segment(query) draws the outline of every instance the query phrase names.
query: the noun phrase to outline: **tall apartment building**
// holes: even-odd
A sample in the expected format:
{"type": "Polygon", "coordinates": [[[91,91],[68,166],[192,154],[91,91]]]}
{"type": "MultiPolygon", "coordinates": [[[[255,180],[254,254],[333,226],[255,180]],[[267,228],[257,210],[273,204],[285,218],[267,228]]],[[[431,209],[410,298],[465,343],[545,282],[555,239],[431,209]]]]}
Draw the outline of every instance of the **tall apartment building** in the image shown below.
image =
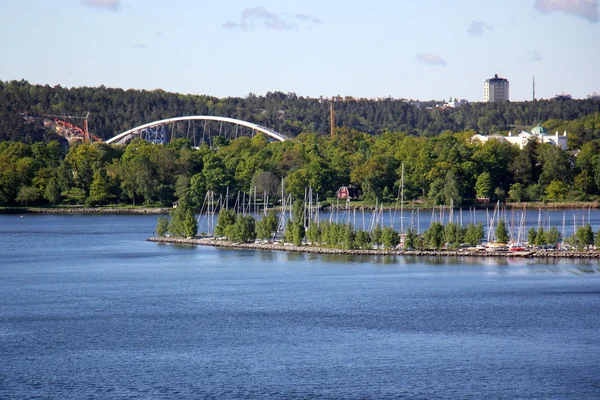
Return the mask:
{"type": "Polygon", "coordinates": [[[487,79],[484,83],[484,102],[500,102],[509,100],[509,81],[503,78],[499,78],[496,73],[494,78],[487,79]]]}

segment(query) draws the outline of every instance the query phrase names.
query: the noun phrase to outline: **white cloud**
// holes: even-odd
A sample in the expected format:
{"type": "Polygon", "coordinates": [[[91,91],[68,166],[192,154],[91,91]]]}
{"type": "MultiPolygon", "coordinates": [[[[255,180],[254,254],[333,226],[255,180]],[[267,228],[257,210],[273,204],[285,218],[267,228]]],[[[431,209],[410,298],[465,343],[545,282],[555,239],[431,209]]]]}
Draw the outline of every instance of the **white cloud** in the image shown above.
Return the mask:
{"type": "Polygon", "coordinates": [[[526,53],[526,58],[530,61],[534,62],[541,61],[543,60],[543,56],[541,54],[537,49],[532,49],[534,50],[527,50],[526,53]]]}
{"type": "Polygon", "coordinates": [[[599,21],[599,14],[598,10],[599,4],[599,0],[536,0],[534,6],[537,10],[545,13],[560,12],[580,17],[586,19],[594,24],[599,21]]]}
{"type": "Polygon", "coordinates": [[[107,10],[114,11],[114,12],[118,11],[122,8],[120,0],[81,0],[81,3],[85,6],[92,8],[107,10]]]}
{"type": "Polygon", "coordinates": [[[420,63],[425,65],[436,66],[443,66],[447,65],[446,61],[440,56],[435,54],[429,53],[420,53],[416,54],[416,60],[420,63]]]}
{"type": "Polygon", "coordinates": [[[467,30],[468,35],[471,36],[482,36],[482,35],[486,30],[491,31],[493,31],[493,27],[487,24],[483,21],[472,21],[470,26],[467,30]]]}
{"type": "Polygon", "coordinates": [[[244,30],[252,30],[258,25],[267,29],[278,30],[291,30],[303,27],[310,27],[316,24],[322,24],[321,20],[315,17],[302,14],[287,14],[283,13],[277,14],[270,11],[263,7],[255,7],[242,10],[240,17],[239,22],[227,21],[222,24],[223,29],[235,30],[239,29],[244,30]]]}

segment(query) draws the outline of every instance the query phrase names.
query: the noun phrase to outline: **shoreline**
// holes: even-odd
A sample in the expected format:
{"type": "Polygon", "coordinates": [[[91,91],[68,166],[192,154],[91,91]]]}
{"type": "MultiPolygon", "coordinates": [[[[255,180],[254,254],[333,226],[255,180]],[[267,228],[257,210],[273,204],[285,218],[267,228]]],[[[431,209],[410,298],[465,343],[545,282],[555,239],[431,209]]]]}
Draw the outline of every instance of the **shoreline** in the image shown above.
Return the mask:
{"type": "MultiPolygon", "coordinates": [[[[6,207],[0,208],[0,214],[48,213],[49,214],[88,213],[92,214],[96,213],[117,214],[168,214],[174,209],[170,207],[92,207],[75,206],[71,207],[6,207]]],[[[522,210],[569,210],[600,209],[600,201],[595,201],[591,202],[582,202],[544,203],[540,202],[502,203],[507,209],[522,210]]],[[[412,210],[430,211],[442,207],[448,210],[448,206],[434,206],[436,207],[413,205],[408,204],[403,207],[405,212],[412,210]]],[[[347,206],[340,206],[338,210],[360,210],[371,211],[375,209],[375,205],[352,205],[351,203],[347,206]]],[[[472,205],[468,207],[454,207],[454,210],[467,210],[473,208],[477,210],[493,209],[496,205],[495,203],[482,204],[472,205]]],[[[383,210],[388,211],[400,210],[400,207],[390,206],[383,205],[383,210]]],[[[330,206],[322,207],[321,211],[330,211],[338,207],[330,206]]],[[[272,207],[267,210],[280,211],[280,207],[272,207]]]]}
{"type": "Polygon", "coordinates": [[[30,207],[28,208],[4,208],[0,209],[0,214],[73,214],[77,213],[84,214],[161,214],[169,214],[173,208],[156,208],[110,207],[86,207],[52,208],[38,208],[30,207]]]}
{"type": "Polygon", "coordinates": [[[410,256],[416,256],[425,257],[429,256],[440,257],[470,257],[523,258],[553,258],[576,259],[600,259],[600,252],[560,252],[538,251],[508,252],[480,252],[448,250],[395,250],[387,249],[359,250],[349,250],[321,247],[287,245],[271,243],[234,243],[229,241],[206,238],[192,238],[150,237],[147,241],[159,243],[197,245],[242,250],[283,251],[300,253],[346,255],[364,255],[368,256],[377,255],[410,256]]]}

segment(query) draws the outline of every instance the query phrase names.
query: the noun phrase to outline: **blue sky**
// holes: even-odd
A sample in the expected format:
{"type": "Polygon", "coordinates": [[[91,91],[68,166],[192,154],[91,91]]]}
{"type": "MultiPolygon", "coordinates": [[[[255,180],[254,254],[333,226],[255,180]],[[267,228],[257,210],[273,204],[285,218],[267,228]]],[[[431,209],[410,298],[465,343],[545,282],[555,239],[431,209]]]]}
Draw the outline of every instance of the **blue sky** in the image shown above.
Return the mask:
{"type": "Polygon", "coordinates": [[[67,86],[100,86],[141,89],[153,89],[224,97],[280,91],[315,97],[321,96],[388,97],[428,100],[455,97],[482,102],[484,80],[497,73],[510,81],[511,100],[530,100],[532,96],[532,77],[536,77],[536,98],[549,98],[564,91],[580,99],[600,90],[600,39],[599,0],[509,0],[503,1],[473,0],[365,1],[343,0],[223,0],[219,1],[155,0],[1,0],[0,7],[3,22],[0,26],[0,80],[24,79],[34,83],[67,86]]]}

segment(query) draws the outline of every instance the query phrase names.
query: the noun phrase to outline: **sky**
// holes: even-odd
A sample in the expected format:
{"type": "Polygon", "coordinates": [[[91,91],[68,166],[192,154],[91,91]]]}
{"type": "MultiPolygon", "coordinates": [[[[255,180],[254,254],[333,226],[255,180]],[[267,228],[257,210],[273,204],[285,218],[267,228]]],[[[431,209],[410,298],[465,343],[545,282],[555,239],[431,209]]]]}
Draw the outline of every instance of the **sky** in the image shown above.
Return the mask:
{"type": "Polygon", "coordinates": [[[212,0],[0,0],[0,81],[25,80],[35,84],[60,85],[64,87],[97,86],[154,90],[225,97],[244,97],[251,93],[259,95],[277,91],[312,97],[351,96],[359,98],[389,97],[422,100],[447,100],[453,97],[482,102],[484,81],[496,74],[510,81],[510,101],[532,100],[532,80],[535,75],[536,98],[549,98],[564,92],[580,99],[600,90],[600,0],[369,0],[212,0]]]}

